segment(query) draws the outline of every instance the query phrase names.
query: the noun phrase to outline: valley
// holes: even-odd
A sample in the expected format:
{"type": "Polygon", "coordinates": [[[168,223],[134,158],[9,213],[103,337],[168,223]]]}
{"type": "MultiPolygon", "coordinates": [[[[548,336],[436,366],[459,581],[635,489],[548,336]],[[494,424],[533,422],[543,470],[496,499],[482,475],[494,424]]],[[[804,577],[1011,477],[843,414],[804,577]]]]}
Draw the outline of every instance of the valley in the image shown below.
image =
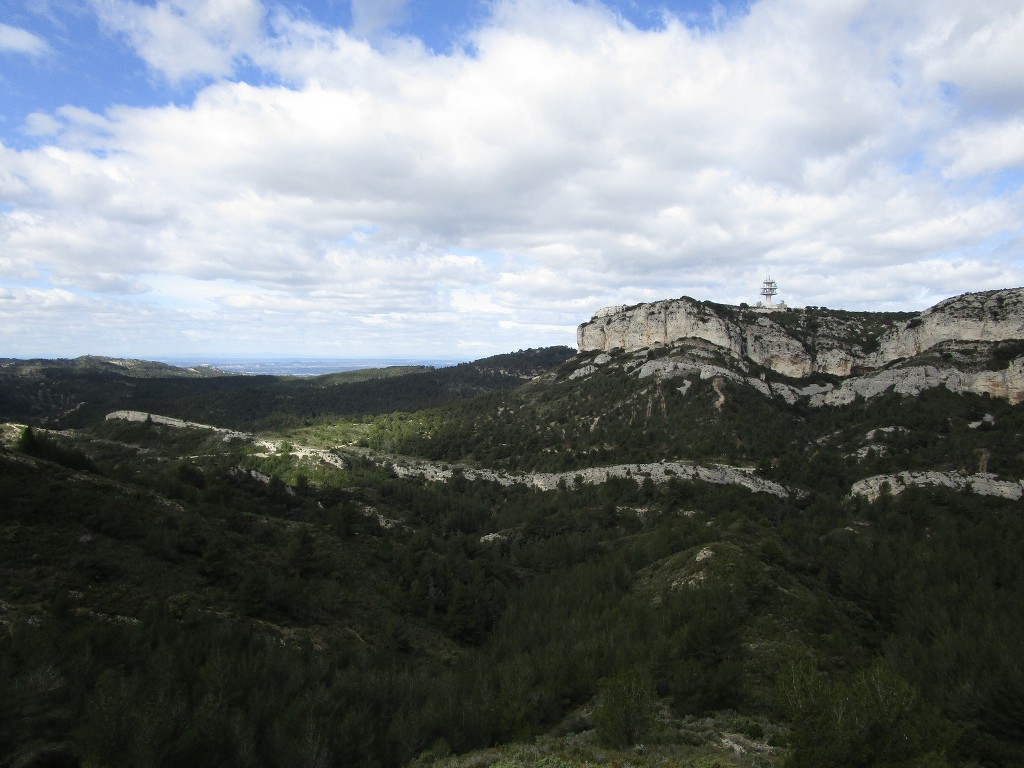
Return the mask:
{"type": "Polygon", "coordinates": [[[0,368],[0,499],[0,765],[310,765],[522,768],[596,766],[1004,766],[1024,762],[1024,677],[1018,657],[1024,642],[1024,560],[1021,288],[952,298],[923,313],[861,314],[813,307],[768,313],[683,299],[604,311],[580,326],[580,347],[527,350],[445,369],[388,371],[298,379],[206,375],[105,361],[6,361],[0,368]]]}

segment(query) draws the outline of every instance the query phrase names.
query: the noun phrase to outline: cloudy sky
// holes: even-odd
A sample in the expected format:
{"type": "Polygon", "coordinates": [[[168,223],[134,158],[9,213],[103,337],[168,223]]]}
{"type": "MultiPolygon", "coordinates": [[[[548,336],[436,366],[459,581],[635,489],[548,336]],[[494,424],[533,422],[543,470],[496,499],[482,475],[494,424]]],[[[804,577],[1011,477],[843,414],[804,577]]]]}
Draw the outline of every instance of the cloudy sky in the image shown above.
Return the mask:
{"type": "Polygon", "coordinates": [[[855,309],[918,309],[960,292],[1024,285],[1024,4],[1011,0],[471,0],[0,0],[0,356],[396,356],[468,359],[521,348],[575,343],[575,327],[600,307],[686,295],[723,302],[757,301],[760,282],[770,272],[787,303],[855,309]]]}

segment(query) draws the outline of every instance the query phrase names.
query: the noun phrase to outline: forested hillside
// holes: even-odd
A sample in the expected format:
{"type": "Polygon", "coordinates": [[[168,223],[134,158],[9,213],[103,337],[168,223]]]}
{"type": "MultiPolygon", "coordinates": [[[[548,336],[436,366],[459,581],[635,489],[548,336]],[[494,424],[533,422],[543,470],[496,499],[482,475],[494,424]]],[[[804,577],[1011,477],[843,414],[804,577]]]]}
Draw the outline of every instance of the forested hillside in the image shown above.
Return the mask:
{"type": "Polygon", "coordinates": [[[376,369],[304,378],[215,374],[208,369],[182,369],[162,364],[86,357],[71,361],[0,361],[0,419],[74,427],[90,424],[111,411],[121,409],[146,410],[192,421],[209,422],[236,429],[272,429],[314,423],[337,417],[419,409],[518,386],[523,380],[565,360],[573,353],[567,346],[527,350],[445,368],[407,367],[376,369]]]}
{"type": "MultiPolygon", "coordinates": [[[[937,388],[912,396],[890,393],[841,408],[769,398],[738,380],[642,378],[611,367],[579,377],[581,362],[558,351],[532,351],[457,368],[348,383],[263,379],[160,382],[118,381],[110,398],[6,426],[0,460],[0,765],[512,766],[1004,766],[1024,763],[1024,521],[1019,498],[985,495],[987,485],[885,487],[877,499],[850,493],[857,480],[909,470],[1015,481],[1024,476],[1021,410],[1000,399],[937,388]],[[770,480],[786,490],[777,495],[644,470],[661,461],[683,461],[770,480]],[[255,434],[104,418],[107,403],[255,434]],[[585,469],[635,463],[635,470],[600,483],[583,482],[585,469]],[[525,482],[538,470],[566,473],[551,491],[525,482]]],[[[65,391],[87,391],[93,374],[80,372],[65,391]]]]}

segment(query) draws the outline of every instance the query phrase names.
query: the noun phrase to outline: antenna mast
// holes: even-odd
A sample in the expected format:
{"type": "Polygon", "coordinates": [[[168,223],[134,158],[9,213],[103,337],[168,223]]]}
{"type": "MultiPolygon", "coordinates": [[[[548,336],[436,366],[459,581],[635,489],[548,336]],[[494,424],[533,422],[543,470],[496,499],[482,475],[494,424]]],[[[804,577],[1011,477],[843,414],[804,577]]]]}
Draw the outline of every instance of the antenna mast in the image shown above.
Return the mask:
{"type": "Polygon", "coordinates": [[[777,285],[770,275],[764,280],[760,294],[765,297],[765,306],[770,307],[772,306],[772,297],[777,294],[777,285]]]}

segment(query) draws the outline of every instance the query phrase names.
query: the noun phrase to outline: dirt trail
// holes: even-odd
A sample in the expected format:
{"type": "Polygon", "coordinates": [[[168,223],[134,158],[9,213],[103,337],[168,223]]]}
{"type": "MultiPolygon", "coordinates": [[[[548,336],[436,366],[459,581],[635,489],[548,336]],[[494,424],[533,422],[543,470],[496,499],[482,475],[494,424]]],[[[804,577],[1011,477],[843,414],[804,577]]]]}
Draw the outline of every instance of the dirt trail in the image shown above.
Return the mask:
{"type": "Polygon", "coordinates": [[[720,412],[726,400],[723,384],[723,378],[717,377],[712,380],[712,385],[714,390],[719,397],[713,406],[720,412]]]}

